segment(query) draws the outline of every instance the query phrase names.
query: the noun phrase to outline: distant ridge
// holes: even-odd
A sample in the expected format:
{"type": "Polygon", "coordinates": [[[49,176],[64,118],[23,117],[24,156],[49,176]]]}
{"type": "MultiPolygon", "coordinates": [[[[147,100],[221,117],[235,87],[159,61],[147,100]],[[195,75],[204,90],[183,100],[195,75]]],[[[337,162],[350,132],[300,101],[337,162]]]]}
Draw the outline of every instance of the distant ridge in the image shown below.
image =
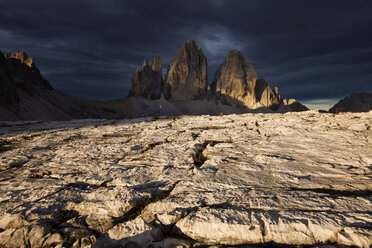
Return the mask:
{"type": "Polygon", "coordinates": [[[206,115],[211,115],[256,112],[271,113],[275,112],[304,111],[309,109],[292,99],[288,100],[281,98],[277,88],[272,89],[267,81],[258,78],[255,69],[245,58],[242,53],[234,49],[229,51],[225,59],[218,69],[211,84],[208,83],[207,72],[207,59],[203,52],[193,40],[187,40],[182,45],[169,64],[165,78],[162,77],[162,64],[160,54],[155,57],[150,63],[145,60],[140,68],[132,72],[131,87],[128,97],[112,101],[98,101],[71,96],[54,89],[48,81],[42,76],[33,59],[24,52],[0,52],[0,121],[33,120],[64,120],[88,118],[102,118],[106,119],[129,118],[148,116],[206,115]]]}
{"type": "Polygon", "coordinates": [[[63,120],[87,118],[120,118],[124,116],[104,110],[102,104],[96,101],[83,99],[67,95],[54,89],[46,79],[42,76],[33,59],[23,52],[18,51],[10,53],[0,51],[0,120],[5,121],[28,120],[63,120]]]}
{"type": "Polygon", "coordinates": [[[344,112],[369,112],[372,108],[372,93],[370,92],[363,92],[359,93],[354,93],[342,99],[330,109],[329,108],[329,112],[333,113],[344,112]]]}

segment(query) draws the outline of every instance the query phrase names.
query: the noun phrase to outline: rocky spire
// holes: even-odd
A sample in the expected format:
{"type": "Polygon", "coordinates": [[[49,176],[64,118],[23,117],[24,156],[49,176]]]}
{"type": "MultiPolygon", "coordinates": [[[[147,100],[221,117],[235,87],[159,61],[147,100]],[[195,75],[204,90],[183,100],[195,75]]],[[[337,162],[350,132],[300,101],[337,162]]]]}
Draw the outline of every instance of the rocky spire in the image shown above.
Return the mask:
{"type": "Polygon", "coordinates": [[[162,67],[160,55],[156,55],[153,60],[149,63],[145,59],[141,68],[132,72],[131,84],[131,88],[129,94],[130,98],[132,96],[143,97],[149,99],[160,99],[163,90],[162,67]]]}
{"type": "Polygon", "coordinates": [[[162,70],[162,64],[160,55],[156,55],[152,61],[151,60],[150,65],[153,71],[157,71],[161,72],[162,70]]]}
{"type": "Polygon", "coordinates": [[[187,40],[181,47],[170,62],[165,80],[163,93],[165,98],[169,101],[180,102],[203,99],[205,98],[208,86],[207,75],[207,60],[201,49],[199,50],[194,40],[187,40]]]}
{"type": "Polygon", "coordinates": [[[220,101],[224,104],[228,104],[234,106],[244,106],[250,108],[255,108],[258,106],[255,94],[255,88],[257,76],[256,72],[251,64],[244,58],[243,54],[238,51],[234,49],[234,50],[229,51],[223,63],[219,67],[216,73],[215,72],[215,77],[212,83],[212,91],[220,101]]]}
{"type": "Polygon", "coordinates": [[[149,65],[148,64],[148,63],[146,59],[145,59],[142,64],[142,68],[143,68],[149,65]]]}
{"type": "Polygon", "coordinates": [[[268,82],[263,79],[258,79],[256,82],[255,90],[255,94],[258,102],[259,102],[265,106],[268,107],[274,108],[274,109],[281,103],[281,99],[278,90],[276,86],[273,91],[269,86],[268,82]]]}

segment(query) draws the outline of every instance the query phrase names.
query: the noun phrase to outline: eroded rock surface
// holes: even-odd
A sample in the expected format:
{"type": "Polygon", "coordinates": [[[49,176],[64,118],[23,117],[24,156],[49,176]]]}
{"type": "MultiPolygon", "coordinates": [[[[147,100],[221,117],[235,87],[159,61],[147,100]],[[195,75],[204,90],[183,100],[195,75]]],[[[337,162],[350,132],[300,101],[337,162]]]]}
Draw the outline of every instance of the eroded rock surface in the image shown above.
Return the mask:
{"type": "Polygon", "coordinates": [[[171,60],[164,83],[164,98],[173,102],[183,102],[203,99],[206,97],[208,85],[207,74],[207,60],[201,49],[199,49],[193,40],[187,40],[181,47],[171,60]]]}
{"type": "Polygon", "coordinates": [[[0,247],[194,247],[248,245],[310,245],[306,247],[334,247],[347,246],[369,247],[372,243],[371,191],[372,148],[372,113],[322,114],[315,111],[298,113],[276,114],[255,114],[166,118],[148,118],[116,121],[90,120],[67,122],[21,123],[8,123],[0,127],[0,247]]]}

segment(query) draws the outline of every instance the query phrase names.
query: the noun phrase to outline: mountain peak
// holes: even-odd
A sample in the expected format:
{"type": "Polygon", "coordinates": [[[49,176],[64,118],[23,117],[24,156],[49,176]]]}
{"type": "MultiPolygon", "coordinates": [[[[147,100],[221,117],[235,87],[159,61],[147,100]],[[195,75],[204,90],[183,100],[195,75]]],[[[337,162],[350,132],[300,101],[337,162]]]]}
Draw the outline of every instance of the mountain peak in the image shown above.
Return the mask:
{"type": "Polygon", "coordinates": [[[207,73],[207,59],[201,50],[199,50],[194,40],[186,40],[170,62],[164,84],[164,98],[170,101],[181,102],[204,99],[208,88],[207,73]]]}
{"type": "Polygon", "coordinates": [[[160,71],[161,73],[162,69],[162,64],[160,55],[156,55],[152,61],[151,60],[150,65],[153,71],[160,71]]]}
{"type": "Polygon", "coordinates": [[[35,65],[32,57],[29,57],[25,52],[21,51],[16,51],[12,53],[8,52],[2,52],[3,56],[6,58],[10,58],[19,60],[21,63],[25,64],[30,67],[35,67],[35,65]]]}

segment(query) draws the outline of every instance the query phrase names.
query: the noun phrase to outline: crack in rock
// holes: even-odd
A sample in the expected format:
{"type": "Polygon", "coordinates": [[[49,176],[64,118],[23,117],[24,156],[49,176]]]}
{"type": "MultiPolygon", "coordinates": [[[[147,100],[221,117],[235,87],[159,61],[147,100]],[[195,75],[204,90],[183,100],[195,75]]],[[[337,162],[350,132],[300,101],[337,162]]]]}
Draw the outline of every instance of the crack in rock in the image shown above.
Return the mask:
{"type": "Polygon", "coordinates": [[[293,187],[289,189],[292,191],[307,191],[322,194],[326,194],[330,196],[331,197],[368,197],[372,196],[372,190],[368,189],[364,190],[341,190],[321,188],[297,188],[293,187]]]}
{"type": "Polygon", "coordinates": [[[198,168],[200,168],[205,162],[208,158],[205,156],[204,156],[203,152],[210,143],[211,142],[207,141],[202,144],[197,144],[194,146],[196,151],[192,156],[193,161],[195,166],[198,168]]]}
{"type": "Polygon", "coordinates": [[[151,143],[148,145],[147,146],[145,149],[143,149],[141,153],[144,153],[153,149],[157,146],[168,142],[164,141],[162,142],[157,142],[151,143]]]}
{"type": "Polygon", "coordinates": [[[207,147],[209,144],[212,148],[213,147],[218,144],[223,143],[233,143],[235,142],[231,139],[227,139],[229,140],[207,140],[205,141],[201,144],[195,144],[194,149],[195,149],[195,153],[192,156],[192,158],[194,162],[194,167],[195,165],[198,169],[199,168],[209,159],[203,154],[204,151],[207,147]]]}
{"type": "Polygon", "coordinates": [[[118,224],[136,219],[137,217],[141,215],[143,209],[147,206],[153,203],[164,199],[168,197],[179,182],[180,181],[176,181],[168,190],[161,191],[158,193],[153,194],[148,198],[139,202],[121,217],[114,220],[114,226],[118,224]]]}

